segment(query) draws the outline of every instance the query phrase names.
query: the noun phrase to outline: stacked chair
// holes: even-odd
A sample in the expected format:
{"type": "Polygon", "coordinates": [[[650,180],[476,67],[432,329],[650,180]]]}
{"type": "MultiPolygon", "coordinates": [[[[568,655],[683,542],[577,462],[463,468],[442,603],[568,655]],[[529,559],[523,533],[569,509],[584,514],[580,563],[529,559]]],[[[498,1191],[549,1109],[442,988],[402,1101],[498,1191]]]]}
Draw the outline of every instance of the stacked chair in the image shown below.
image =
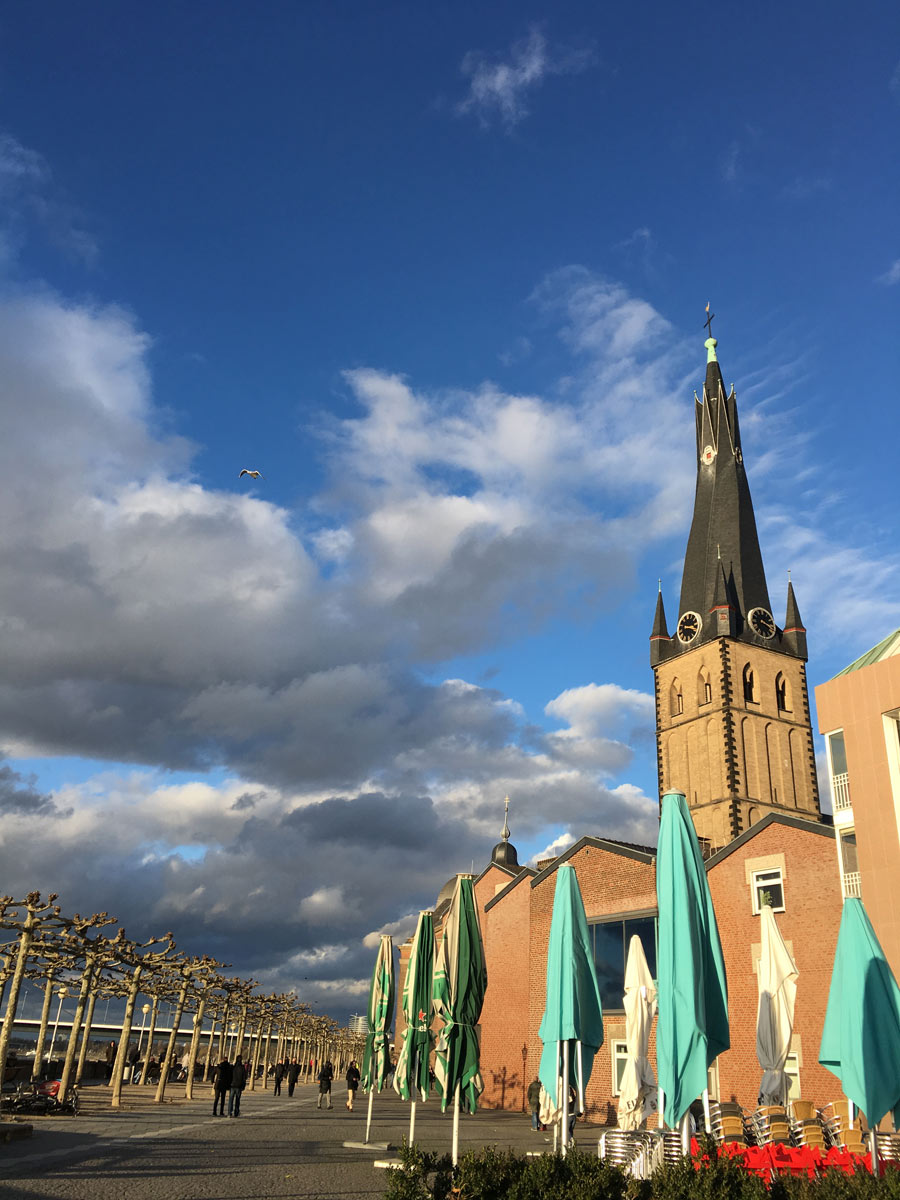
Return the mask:
{"type": "Polygon", "coordinates": [[[719,1145],[733,1142],[748,1143],[745,1114],[741,1105],[733,1101],[710,1101],[710,1119],[712,1135],[719,1145]]]}
{"type": "Polygon", "coordinates": [[[756,1143],[761,1146],[782,1144],[791,1145],[791,1128],[787,1114],[783,1106],[777,1105],[765,1105],[758,1108],[751,1114],[750,1121],[751,1127],[756,1143]]]}
{"type": "Polygon", "coordinates": [[[791,1102],[790,1109],[790,1130],[794,1145],[814,1147],[824,1154],[828,1144],[822,1118],[812,1101],[804,1100],[796,1100],[791,1102]]]}
{"type": "Polygon", "coordinates": [[[611,1164],[621,1166],[630,1174],[638,1178],[648,1178],[651,1172],[655,1153],[659,1139],[659,1134],[650,1131],[610,1129],[601,1134],[598,1145],[598,1156],[611,1164]]]}
{"type": "Polygon", "coordinates": [[[858,1113],[851,1124],[850,1117],[850,1105],[846,1100],[832,1102],[823,1111],[823,1121],[828,1143],[832,1146],[860,1154],[866,1153],[865,1133],[858,1113]]]}

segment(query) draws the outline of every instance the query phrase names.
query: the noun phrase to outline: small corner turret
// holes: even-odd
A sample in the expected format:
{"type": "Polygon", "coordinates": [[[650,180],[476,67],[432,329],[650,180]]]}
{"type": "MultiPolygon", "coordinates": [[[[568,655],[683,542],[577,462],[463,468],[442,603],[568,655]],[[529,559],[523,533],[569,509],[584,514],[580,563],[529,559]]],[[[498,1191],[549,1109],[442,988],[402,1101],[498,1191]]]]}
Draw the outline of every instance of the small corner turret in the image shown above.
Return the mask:
{"type": "Polygon", "coordinates": [[[802,623],[789,572],[785,621],[782,636],[782,646],[785,651],[794,655],[804,661],[808,661],[808,656],[806,630],[802,623]]]}

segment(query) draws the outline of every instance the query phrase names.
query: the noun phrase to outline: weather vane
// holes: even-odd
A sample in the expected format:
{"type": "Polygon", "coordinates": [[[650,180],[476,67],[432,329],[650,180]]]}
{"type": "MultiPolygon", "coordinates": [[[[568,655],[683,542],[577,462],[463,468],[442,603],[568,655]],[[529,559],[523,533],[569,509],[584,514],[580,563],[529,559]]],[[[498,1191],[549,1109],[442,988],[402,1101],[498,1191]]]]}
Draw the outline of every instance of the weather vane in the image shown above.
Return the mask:
{"type": "Polygon", "coordinates": [[[708,337],[712,337],[711,323],[715,316],[715,314],[710,312],[710,304],[708,301],[705,310],[707,314],[707,319],[704,323],[704,327],[708,330],[708,337]]]}

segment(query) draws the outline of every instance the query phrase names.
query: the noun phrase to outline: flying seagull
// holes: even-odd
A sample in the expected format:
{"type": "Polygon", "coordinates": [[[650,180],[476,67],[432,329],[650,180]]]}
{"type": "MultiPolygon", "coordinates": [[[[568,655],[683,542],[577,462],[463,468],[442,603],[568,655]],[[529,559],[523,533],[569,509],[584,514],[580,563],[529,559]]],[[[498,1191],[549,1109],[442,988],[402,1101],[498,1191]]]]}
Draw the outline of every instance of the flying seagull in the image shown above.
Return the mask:
{"type": "Polygon", "coordinates": [[[251,470],[244,468],[239,474],[239,479],[245,475],[247,475],[256,480],[256,479],[265,478],[258,470],[251,470]]]}

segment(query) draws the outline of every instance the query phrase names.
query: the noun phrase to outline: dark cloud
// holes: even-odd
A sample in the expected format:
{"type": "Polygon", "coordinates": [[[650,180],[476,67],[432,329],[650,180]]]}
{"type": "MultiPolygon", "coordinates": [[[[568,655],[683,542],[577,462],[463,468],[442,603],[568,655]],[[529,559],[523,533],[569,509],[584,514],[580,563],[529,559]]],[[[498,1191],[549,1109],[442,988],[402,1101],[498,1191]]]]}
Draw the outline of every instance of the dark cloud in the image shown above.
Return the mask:
{"type": "Polygon", "coordinates": [[[6,813],[36,817],[56,817],[67,814],[61,813],[51,796],[36,789],[37,777],[33,774],[26,776],[12,768],[7,763],[0,762],[0,814],[6,813]]]}

